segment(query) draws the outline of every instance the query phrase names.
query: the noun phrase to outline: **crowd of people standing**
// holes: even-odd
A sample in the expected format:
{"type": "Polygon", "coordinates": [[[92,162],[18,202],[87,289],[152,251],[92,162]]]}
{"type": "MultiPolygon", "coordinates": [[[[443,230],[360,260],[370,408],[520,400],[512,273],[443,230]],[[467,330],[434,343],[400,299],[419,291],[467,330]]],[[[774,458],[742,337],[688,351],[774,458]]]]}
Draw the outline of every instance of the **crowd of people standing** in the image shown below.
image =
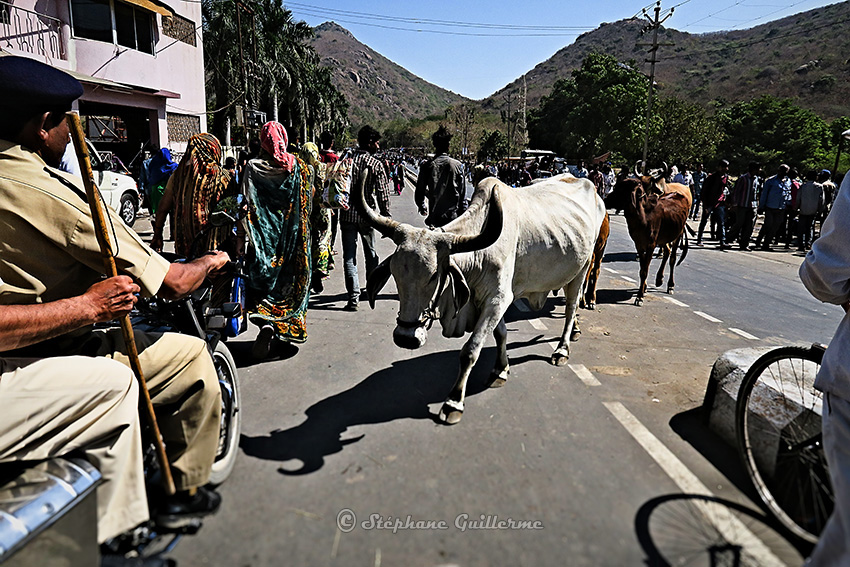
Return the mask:
{"type": "Polygon", "coordinates": [[[750,162],[745,170],[733,181],[729,173],[729,161],[719,160],[713,172],[707,174],[700,163],[691,175],[686,169],[687,178],[681,174],[672,181],[689,185],[694,199],[690,219],[699,220],[696,246],[703,246],[703,239],[707,226],[712,240],[717,240],[720,250],[735,246],[742,251],[759,250],[770,251],[774,245],[780,245],[787,250],[793,247],[798,251],[807,251],[818,232],[818,224],[824,221],[837,195],[837,185],[831,181],[831,172],[825,169],[807,171],[801,178],[798,171],[785,164],[779,165],[774,174],[768,176],[758,162],[750,162]],[[759,218],[763,221],[754,240],[753,236],[759,218]]]}

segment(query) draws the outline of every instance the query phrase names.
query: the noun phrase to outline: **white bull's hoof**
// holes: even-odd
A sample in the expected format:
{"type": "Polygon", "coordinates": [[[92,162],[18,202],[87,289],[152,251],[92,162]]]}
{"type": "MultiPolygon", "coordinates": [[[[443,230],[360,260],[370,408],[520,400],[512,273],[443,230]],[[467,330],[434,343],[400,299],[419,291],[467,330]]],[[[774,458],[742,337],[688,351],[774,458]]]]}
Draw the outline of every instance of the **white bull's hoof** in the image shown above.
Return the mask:
{"type": "Polygon", "coordinates": [[[641,306],[643,302],[643,298],[639,297],[635,299],[634,305],[637,306],[641,306]]]}
{"type": "Polygon", "coordinates": [[[673,286],[669,286],[667,289],[667,293],[670,295],[673,295],[674,293],[674,288],[673,286]]]}
{"type": "Polygon", "coordinates": [[[439,417],[440,421],[447,425],[454,425],[461,421],[464,407],[462,403],[451,400],[447,400],[442,406],[439,417]]]}
{"type": "Polygon", "coordinates": [[[488,388],[497,388],[501,387],[505,384],[510,373],[509,368],[505,368],[500,371],[496,369],[493,370],[490,375],[490,380],[488,384],[488,388]]]}
{"type": "Polygon", "coordinates": [[[569,350],[566,348],[560,348],[553,352],[551,359],[551,364],[557,366],[564,366],[567,362],[569,358],[569,350]]]}
{"type": "Polygon", "coordinates": [[[586,306],[586,309],[591,310],[595,310],[596,304],[593,302],[588,302],[586,306]]]}

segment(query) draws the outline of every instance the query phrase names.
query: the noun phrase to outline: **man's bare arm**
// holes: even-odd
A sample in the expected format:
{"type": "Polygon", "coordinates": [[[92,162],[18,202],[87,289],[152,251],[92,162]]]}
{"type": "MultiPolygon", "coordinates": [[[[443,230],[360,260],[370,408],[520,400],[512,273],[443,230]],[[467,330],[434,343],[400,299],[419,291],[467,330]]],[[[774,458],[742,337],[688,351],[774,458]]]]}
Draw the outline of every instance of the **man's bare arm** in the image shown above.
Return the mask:
{"type": "Polygon", "coordinates": [[[159,290],[157,295],[166,299],[177,299],[183,297],[198,288],[208,275],[221,269],[230,260],[226,252],[217,251],[200,257],[190,262],[180,263],[172,263],[159,290]]]}
{"type": "Polygon", "coordinates": [[[41,304],[17,305],[0,305],[0,352],[25,347],[98,322],[103,322],[119,318],[131,311],[137,299],[135,294],[139,292],[139,288],[129,276],[117,276],[95,283],[83,295],[41,304]]]}

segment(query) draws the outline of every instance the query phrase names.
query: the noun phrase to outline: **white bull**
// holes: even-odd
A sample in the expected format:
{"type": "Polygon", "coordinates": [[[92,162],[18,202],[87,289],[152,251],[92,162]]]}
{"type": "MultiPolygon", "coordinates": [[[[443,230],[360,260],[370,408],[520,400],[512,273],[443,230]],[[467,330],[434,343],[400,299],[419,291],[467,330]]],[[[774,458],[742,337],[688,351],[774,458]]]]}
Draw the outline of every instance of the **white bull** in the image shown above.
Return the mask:
{"type": "Polygon", "coordinates": [[[493,332],[498,348],[498,356],[491,377],[490,387],[502,386],[510,373],[506,347],[507,331],[503,316],[515,298],[526,298],[535,311],[542,308],[551,290],[563,289],[566,301],[565,324],[558,347],[550,358],[553,365],[564,365],[569,357],[569,336],[573,328],[579,296],[605,214],[604,205],[590,180],[561,175],[523,188],[512,188],[492,177],[478,183],[468,210],[460,217],[440,229],[432,230],[400,223],[380,216],[364,204],[362,186],[355,201],[361,215],[377,230],[394,241],[398,248],[369,275],[367,289],[371,305],[391,274],[396,280],[400,306],[393,341],[400,347],[414,349],[425,345],[428,321],[438,317],[445,337],[459,337],[468,331],[473,334],[461,350],[458,378],[440,413],[440,419],[447,424],[458,423],[462,417],[467,380],[488,335],[493,332]]]}

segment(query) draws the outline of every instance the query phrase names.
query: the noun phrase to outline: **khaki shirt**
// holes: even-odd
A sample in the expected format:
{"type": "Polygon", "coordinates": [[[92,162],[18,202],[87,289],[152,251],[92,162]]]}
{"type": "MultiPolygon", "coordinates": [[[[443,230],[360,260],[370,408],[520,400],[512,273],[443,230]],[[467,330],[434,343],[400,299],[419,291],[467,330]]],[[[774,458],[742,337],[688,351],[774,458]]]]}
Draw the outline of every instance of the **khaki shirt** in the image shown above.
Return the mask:
{"type": "MultiPolygon", "coordinates": [[[[28,304],[48,302],[82,294],[105,273],[103,261],[95,233],[94,224],[80,178],[47,166],[40,156],[18,145],[0,139],[0,304],[28,304]]],[[[107,211],[107,223],[119,274],[131,275],[147,295],[155,295],[161,286],[171,264],[146,245],[134,231],[125,225],[114,211],[104,206],[107,211]]]]}

